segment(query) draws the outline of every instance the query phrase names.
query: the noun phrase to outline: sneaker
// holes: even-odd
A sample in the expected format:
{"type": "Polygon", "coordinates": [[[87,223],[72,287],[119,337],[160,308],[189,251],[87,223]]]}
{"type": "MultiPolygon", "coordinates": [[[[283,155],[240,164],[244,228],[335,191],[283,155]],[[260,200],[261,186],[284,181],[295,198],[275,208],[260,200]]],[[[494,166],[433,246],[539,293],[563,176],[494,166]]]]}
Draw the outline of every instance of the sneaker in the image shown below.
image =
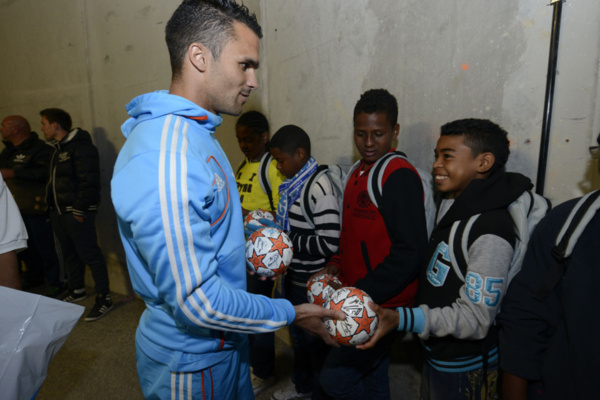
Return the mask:
{"type": "Polygon", "coordinates": [[[79,289],[71,290],[65,293],[60,299],[60,300],[68,302],[78,302],[83,300],[87,298],[87,295],[84,287],[83,289],[79,289]]]}
{"type": "Polygon", "coordinates": [[[92,309],[88,314],[85,319],[85,321],[94,321],[99,319],[106,315],[110,311],[111,311],[113,307],[113,303],[112,303],[110,294],[103,295],[98,293],[95,300],[95,304],[92,309]]]}
{"type": "Polygon", "coordinates": [[[252,385],[254,393],[255,396],[272,386],[274,385],[275,381],[275,377],[276,376],[272,375],[265,379],[260,378],[252,373],[251,377],[252,385]]]}
{"type": "Polygon", "coordinates": [[[304,393],[300,393],[296,391],[295,384],[291,383],[285,387],[274,392],[271,397],[272,400],[279,400],[310,399],[312,395],[312,392],[304,393]]]}

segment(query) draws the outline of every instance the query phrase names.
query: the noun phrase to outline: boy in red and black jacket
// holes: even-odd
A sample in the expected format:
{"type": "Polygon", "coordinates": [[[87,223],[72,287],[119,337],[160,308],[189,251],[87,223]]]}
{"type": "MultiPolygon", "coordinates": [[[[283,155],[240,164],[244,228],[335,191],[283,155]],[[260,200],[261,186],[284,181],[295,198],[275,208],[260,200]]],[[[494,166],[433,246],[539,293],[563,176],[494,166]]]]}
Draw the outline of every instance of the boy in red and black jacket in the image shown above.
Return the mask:
{"type": "MultiPolygon", "coordinates": [[[[418,172],[405,158],[394,157],[382,171],[382,200],[377,208],[370,199],[367,183],[379,160],[392,150],[392,143],[397,137],[399,132],[397,100],[385,89],[374,89],[363,93],[354,110],[354,138],[356,146],[362,158],[351,171],[345,187],[342,214],[342,224],[339,253],[332,258],[325,269],[319,273],[337,274],[344,285],[358,287],[371,296],[374,302],[389,308],[412,305],[416,293],[417,277],[426,255],[427,237],[423,187],[418,172]]],[[[363,351],[350,347],[334,348],[330,353],[321,374],[321,384],[331,397],[342,399],[390,399],[388,370],[390,347],[397,334],[391,333],[371,350],[363,351]]]]}

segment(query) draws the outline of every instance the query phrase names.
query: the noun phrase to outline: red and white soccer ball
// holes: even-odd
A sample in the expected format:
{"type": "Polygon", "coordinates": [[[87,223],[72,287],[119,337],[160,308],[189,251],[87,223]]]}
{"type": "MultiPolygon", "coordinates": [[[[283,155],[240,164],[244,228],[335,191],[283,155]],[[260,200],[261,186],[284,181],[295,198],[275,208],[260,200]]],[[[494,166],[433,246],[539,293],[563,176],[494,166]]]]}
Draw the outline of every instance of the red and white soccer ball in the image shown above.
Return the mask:
{"type": "Polygon", "coordinates": [[[246,242],[246,260],[249,269],[256,272],[259,276],[272,277],[281,274],[287,270],[293,258],[293,247],[292,242],[286,233],[274,227],[264,227],[253,232],[246,242]]]}
{"type": "Polygon", "coordinates": [[[267,219],[274,222],[275,219],[272,213],[267,211],[263,209],[256,209],[256,210],[249,212],[244,219],[244,227],[249,224],[259,226],[265,226],[259,222],[259,219],[267,219]]]}
{"type": "Polygon", "coordinates": [[[341,281],[337,277],[333,275],[327,274],[322,274],[315,277],[308,282],[307,287],[307,296],[310,303],[316,304],[322,306],[327,302],[328,302],[331,296],[336,290],[329,284],[332,282],[337,284],[342,285],[341,281]]]}
{"type": "Polygon", "coordinates": [[[373,335],[378,324],[378,315],[367,305],[372,300],[369,295],[360,289],[352,287],[344,287],[336,291],[332,294],[329,302],[325,304],[325,308],[344,312],[347,317],[343,320],[337,320],[327,319],[325,322],[329,334],[338,342],[343,345],[354,346],[364,343],[373,335]]]}

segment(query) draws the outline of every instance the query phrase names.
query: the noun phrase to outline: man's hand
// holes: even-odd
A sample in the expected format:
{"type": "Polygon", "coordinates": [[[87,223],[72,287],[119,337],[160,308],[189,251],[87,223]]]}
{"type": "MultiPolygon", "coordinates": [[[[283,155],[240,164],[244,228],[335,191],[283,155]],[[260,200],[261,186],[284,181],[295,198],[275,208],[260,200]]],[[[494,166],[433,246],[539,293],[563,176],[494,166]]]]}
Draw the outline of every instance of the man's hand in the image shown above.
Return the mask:
{"type": "Polygon", "coordinates": [[[374,347],[377,342],[391,331],[398,329],[399,321],[399,315],[397,310],[394,310],[383,308],[372,302],[369,302],[369,306],[377,313],[379,320],[377,327],[373,336],[365,343],[356,346],[357,349],[366,350],[374,347]]]}
{"type": "Polygon", "coordinates": [[[325,317],[338,320],[342,320],[346,317],[343,312],[334,310],[328,310],[320,306],[313,304],[306,303],[294,307],[296,312],[296,317],[293,323],[305,330],[310,334],[314,336],[319,336],[327,344],[335,347],[339,347],[339,345],[329,334],[323,321],[325,317]]]}
{"type": "Polygon", "coordinates": [[[80,223],[83,223],[85,218],[84,216],[78,216],[74,214],[73,213],[73,217],[80,223]]]}

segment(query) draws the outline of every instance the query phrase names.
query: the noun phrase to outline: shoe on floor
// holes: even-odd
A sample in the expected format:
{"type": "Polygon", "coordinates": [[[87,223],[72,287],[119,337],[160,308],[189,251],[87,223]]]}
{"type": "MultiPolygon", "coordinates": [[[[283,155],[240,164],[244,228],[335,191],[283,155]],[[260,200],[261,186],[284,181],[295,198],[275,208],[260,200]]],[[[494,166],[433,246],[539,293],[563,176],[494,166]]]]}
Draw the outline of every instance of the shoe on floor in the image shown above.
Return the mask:
{"type": "Polygon", "coordinates": [[[294,383],[290,383],[289,385],[285,387],[274,392],[271,397],[272,400],[297,400],[310,399],[312,395],[312,392],[306,393],[301,393],[297,392],[296,388],[294,383]]]}
{"type": "Polygon", "coordinates": [[[253,374],[251,374],[251,378],[253,390],[255,396],[272,386],[274,385],[275,381],[275,377],[276,376],[272,375],[267,378],[263,379],[253,374]]]}
{"type": "Polygon", "coordinates": [[[95,300],[95,304],[92,309],[88,314],[85,319],[86,322],[95,321],[101,318],[111,311],[113,307],[113,303],[112,303],[110,294],[102,295],[102,294],[97,295],[95,300]]]}
{"type": "Polygon", "coordinates": [[[60,299],[60,300],[68,302],[78,302],[83,300],[87,298],[87,296],[85,288],[81,288],[83,289],[79,289],[71,290],[65,293],[60,299]]]}

